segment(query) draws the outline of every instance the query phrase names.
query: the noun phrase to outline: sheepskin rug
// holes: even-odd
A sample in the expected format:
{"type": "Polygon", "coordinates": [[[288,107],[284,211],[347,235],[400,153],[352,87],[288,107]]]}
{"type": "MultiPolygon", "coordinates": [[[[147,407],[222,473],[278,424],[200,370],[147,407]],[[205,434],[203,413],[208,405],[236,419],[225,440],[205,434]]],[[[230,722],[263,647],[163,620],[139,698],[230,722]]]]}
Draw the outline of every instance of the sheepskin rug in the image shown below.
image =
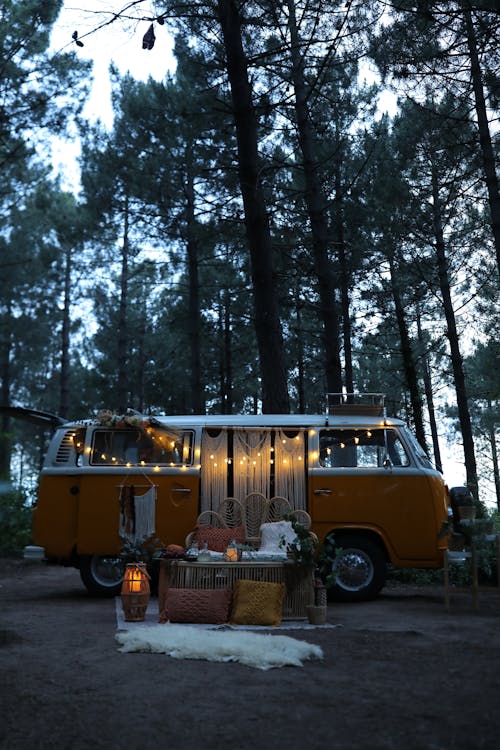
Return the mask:
{"type": "Polygon", "coordinates": [[[248,632],[237,632],[228,630],[218,631],[193,628],[167,623],[116,633],[115,637],[120,645],[119,651],[125,653],[136,652],[163,653],[178,659],[199,659],[220,662],[238,662],[244,665],[263,670],[286,666],[302,666],[305,660],[324,658],[322,649],[318,646],[286,636],[248,632]]]}

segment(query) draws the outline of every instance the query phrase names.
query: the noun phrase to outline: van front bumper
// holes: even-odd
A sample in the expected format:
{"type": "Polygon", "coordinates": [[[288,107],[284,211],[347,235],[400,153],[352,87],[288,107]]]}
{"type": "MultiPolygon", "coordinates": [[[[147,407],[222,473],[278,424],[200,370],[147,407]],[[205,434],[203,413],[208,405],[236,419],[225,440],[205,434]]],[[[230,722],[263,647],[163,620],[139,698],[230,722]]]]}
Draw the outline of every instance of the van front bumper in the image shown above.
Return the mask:
{"type": "Polygon", "coordinates": [[[42,561],[46,560],[45,549],[42,547],[31,545],[24,547],[23,558],[29,560],[42,561]]]}

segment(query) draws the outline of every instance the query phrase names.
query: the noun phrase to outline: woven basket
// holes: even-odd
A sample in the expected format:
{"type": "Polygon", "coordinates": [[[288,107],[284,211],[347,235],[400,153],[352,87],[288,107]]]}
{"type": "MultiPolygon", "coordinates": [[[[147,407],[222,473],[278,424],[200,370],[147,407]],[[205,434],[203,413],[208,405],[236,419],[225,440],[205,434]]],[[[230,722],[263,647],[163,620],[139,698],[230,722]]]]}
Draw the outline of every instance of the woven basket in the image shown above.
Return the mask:
{"type": "Polygon", "coordinates": [[[140,593],[122,593],[121,595],[122,607],[125,621],[134,622],[144,621],[150,597],[150,592],[142,592],[140,593]]]}
{"type": "Polygon", "coordinates": [[[449,536],[448,541],[448,549],[451,551],[460,551],[464,549],[466,539],[464,535],[458,533],[454,533],[449,536]]]}
{"type": "Polygon", "coordinates": [[[460,520],[468,520],[475,519],[476,513],[476,508],[473,506],[458,506],[458,512],[460,520]]]}
{"type": "Polygon", "coordinates": [[[326,606],[308,605],[306,608],[308,620],[310,624],[317,625],[326,624],[326,614],[327,610],[326,606]]]}

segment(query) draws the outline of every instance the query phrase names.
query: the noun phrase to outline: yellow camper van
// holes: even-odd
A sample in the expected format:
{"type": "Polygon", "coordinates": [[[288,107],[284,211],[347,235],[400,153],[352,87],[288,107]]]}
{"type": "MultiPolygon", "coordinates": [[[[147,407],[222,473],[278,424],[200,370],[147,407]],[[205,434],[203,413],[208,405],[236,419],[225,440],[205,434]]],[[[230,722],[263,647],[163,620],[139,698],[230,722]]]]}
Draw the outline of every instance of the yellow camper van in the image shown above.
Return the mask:
{"type": "Polygon", "coordinates": [[[38,500],[33,517],[33,544],[28,553],[50,561],[79,568],[83,582],[91,593],[115,595],[120,587],[124,567],[119,554],[127,534],[133,533],[136,539],[156,538],[163,544],[183,544],[201,512],[216,511],[226,497],[244,499],[253,494],[268,498],[285,498],[290,509],[307,511],[321,546],[333,536],[338,551],[334,561],[337,593],[345,599],[358,600],[374,597],[384,585],[387,567],[440,568],[446,540],[439,540],[439,530],[448,516],[449,493],[440,473],[435,469],[403,421],[386,416],[379,398],[356,406],[341,398],[322,415],[152,416],[100,414],[96,419],[60,425],[52,438],[41,474],[38,500]]]}

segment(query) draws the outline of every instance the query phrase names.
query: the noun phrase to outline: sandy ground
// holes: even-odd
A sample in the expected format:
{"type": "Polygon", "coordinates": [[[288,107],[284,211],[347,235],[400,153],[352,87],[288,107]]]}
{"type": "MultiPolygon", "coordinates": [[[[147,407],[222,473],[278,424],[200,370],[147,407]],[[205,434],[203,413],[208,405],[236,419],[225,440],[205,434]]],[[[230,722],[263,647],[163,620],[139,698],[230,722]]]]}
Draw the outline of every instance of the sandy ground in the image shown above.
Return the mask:
{"type": "Polygon", "coordinates": [[[163,655],[119,653],[115,639],[116,621],[114,601],[88,597],[77,571],[20,561],[0,560],[0,749],[5,750],[141,750],[145,748],[201,750],[215,748],[292,750],[305,748],[453,750],[495,749],[500,747],[500,595],[493,590],[481,595],[480,612],[474,612],[469,594],[455,593],[449,613],[445,609],[441,587],[388,587],[376,601],[360,604],[330,604],[327,621],[341,626],[333,629],[295,631],[287,634],[322,646],[325,660],[265,672],[234,663],[224,664],[176,660],[163,655]]]}

